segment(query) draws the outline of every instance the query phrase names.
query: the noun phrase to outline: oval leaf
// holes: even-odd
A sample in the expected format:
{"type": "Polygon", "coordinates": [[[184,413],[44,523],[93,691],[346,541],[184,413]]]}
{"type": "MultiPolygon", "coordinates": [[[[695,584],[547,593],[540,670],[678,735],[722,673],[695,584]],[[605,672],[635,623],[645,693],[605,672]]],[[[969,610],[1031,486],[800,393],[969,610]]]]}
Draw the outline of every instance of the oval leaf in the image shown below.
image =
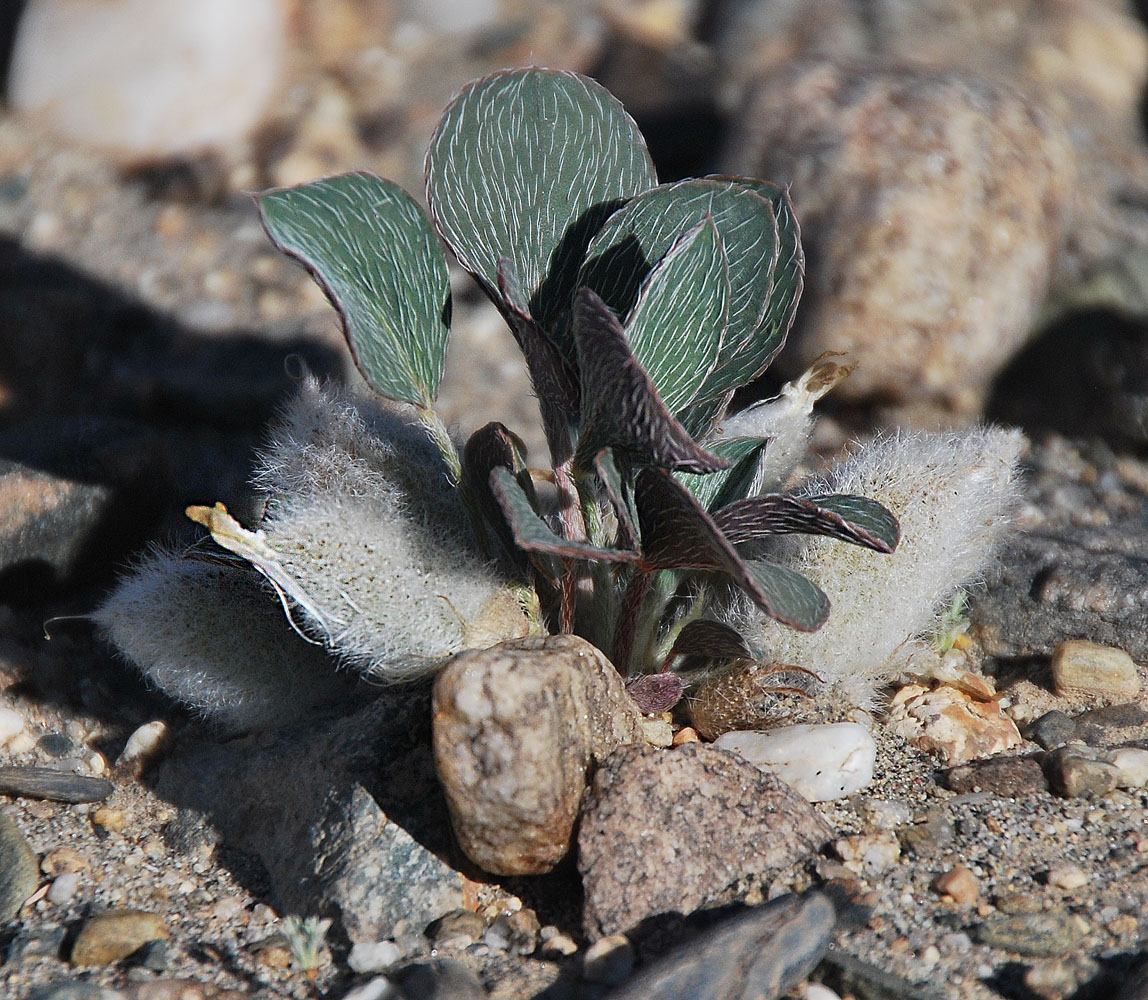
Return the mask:
{"type": "Polygon", "coordinates": [[[355,362],[367,382],[383,396],[428,408],[437,396],[449,334],[450,288],[447,267],[433,230],[418,204],[397,185],[369,173],[352,173],[261,194],[257,200],[266,231],[279,249],[301,262],[315,278],[338,311],[355,362]]]}
{"type": "Polygon", "coordinates": [[[767,449],[769,439],[757,437],[722,438],[706,444],[711,453],[730,462],[730,468],[706,475],[697,475],[689,473],[676,473],[677,477],[695,497],[706,510],[711,512],[755,492],[759,487],[761,460],[767,449]]]}
{"type": "Polygon", "coordinates": [[[899,526],[895,517],[879,503],[864,497],[849,495],[831,495],[807,498],[786,494],[766,494],[739,500],[724,507],[713,514],[714,522],[731,543],[736,545],[770,535],[796,533],[824,535],[886,553],[892,552],[899,539],[899,526]]]}
{"type": "MultiPolygon", "coordinates": [[[[778,233],[772,202],[733,178],[709,178],[666,184],[637,196],[612,215],[592,241],[577,282],[595,290],[619,316],[628,317],[651,270],[686,229],[705,213],[713,219],[726,254],[730,284],[730,316],[718,363],[719,368],[758,331],[770,300],[775,262],[779,251],[778,233]]],[[[707,397],[721,393],[707,389],[701,394],[707,397]]]]}
{"type": "Polygon", "coordinates": [[[691,402],[717,362],[728,324],[730,299],[729,271],[722,243],[711,215],[683,234],[646,278],[624,329],[632,351],[652,380],[667,408],[674,414],[691,402]]]}
{"type": "MultiPolygon", "coordinates": [[[[600,85],[576,73],[530,68],[497,72],[468,85],[447,108],[433,136],[426,156],[426,192],[432,217],[449,248],[494,301],[505,307],[498,289],[498,261],[502,256],[512,260],[522,295],[518,303],[553,337],[561,338],[559,317],[569,309],[576,275],[588,243],[603,221],[626,199],[656,184],[656,172],[639,130],[618,100],[600,85]]],[[[573,345],[567,340],[562,346],[567,358],[573,358],[573,345]]]]}

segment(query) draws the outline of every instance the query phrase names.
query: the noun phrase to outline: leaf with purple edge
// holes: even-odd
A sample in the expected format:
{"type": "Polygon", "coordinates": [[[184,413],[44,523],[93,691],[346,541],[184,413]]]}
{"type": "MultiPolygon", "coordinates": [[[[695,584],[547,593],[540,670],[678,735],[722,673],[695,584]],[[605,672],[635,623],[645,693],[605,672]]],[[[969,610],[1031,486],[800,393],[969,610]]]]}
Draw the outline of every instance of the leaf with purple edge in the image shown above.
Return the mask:
{"type": "Polygon", "coordinates": [[[685,689],[684,683],[678,675],[669,672],[640,675],[627,682],[626,689],[642,713],[649,715],[658,715],[672,709],[683,697],[685,689]]]}
{"type": "Polygon", "coordinates": [[[754,660],[759,656],[740,633],[730,625],[711,619],[699,619],[686,624],[679,633],[668,655],[695,656],[713,658],[754,660]]]}
{"type": "Polygon", "coordinates": [[[625,453],[635,461],[680,470],[701,473],[724,469],[729,463],[703,450],[668,411],[647,373],[635,358],[618,319],[601,298],[589,288],[581,288],[575,297],[574,328],[581,371],[582,397],[582,421],[576,461],[583,468],[591,467],[595,455],[606,446],[625,453]]]}
{"type": "Polygon", "coordinates": [[[730,542],[737,545],[759,538],[780,534],[801,533],[824,535],[886,553],[892,552],[899,537],[899,527],[895,518],[878,502],[861,497],[844,495],[831,495],[823,497],[802,497],[786,494],[765,494],[736,501],[716,511],[713,515],[714,522],[730,542]]]}

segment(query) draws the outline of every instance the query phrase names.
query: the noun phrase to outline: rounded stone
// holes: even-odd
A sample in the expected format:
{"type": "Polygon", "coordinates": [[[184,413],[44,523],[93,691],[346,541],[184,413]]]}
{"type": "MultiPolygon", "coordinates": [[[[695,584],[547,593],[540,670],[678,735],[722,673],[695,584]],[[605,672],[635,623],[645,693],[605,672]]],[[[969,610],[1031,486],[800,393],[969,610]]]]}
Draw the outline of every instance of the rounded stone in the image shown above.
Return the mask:
{"type": "Polygon", "coordinates": [[[1062,696],[1093,698],[1111,702],[1124,701],[1135,698],[1141,687],[1135,663],[1126,651],[1115,647],[1106,646],[1086,640],[1067,640],[1059,645],[1053,653],[1050,666],[1056,693],[1062,696]]]}
{"type": "Polygon", "coordinates": [[[98,966],[112,964],[125,958],[149,942],[169,939],[169,934],[163,920],[159,915],[144,911],[130,909],[108,910],[92,916],[81,929],[72,950],[71,960],[74,965],[98,966]]]}
{"type": "Polygon", "coordinates": [[[611,934],[599,939],[589,946],[584,955],[582,971],[583,978],[589,982],[610,986],[618,985],[626,980],[632,974],[635,958],[633,948],[628,938],[621,934],[611,934]]]}

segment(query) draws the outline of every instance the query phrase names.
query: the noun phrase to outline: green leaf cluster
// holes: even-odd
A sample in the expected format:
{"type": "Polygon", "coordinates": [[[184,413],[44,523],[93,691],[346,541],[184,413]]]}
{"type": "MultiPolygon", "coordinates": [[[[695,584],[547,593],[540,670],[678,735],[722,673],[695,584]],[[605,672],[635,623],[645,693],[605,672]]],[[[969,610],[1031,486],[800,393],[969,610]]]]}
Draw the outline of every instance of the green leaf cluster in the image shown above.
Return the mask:
{"type": "Polygon", "coordinates": [[[659,185],[644,139],[622,105],[600,85],[575,73],[529,68],[498,72],[469,84],[448,106],[430,142],[425,161],[427,214],[396,184],[359,172],[262,194],[258,203],[271,240],[311,271],[338,311],[351,352],[366,381],[382,395],[416,407],[451,462],[478,528],[534,584],[554,630],[578,630],[610,652],[620,671],[649,671],[682,655],[735,659],[755,655],[744,639],[706,616],[707,604],[738,587],[767,614],[797,629],[816,630],[829,614],[828,600],[814,582],[761,556],[761,539],[784,533],[817,533],[889,553],[898,542],[897,520],[878,503],[854,496],[794,497],[765,479],[765,438],[718,439],[714,433],[736,390],[761,375],[784,343],[802,290],[803,258],[798,225],[786,190],[758,179],[716,176],[659,185]],[[521,441],[500,424],[486,425],[457,454],[433,412],[450,331],[450,285],[439,239],[499,308],[523,352],[542,413],[552,470],[531,471],[521,441]],[[547,508],[534,484],[552,478],[558,502],[547,508]]]}

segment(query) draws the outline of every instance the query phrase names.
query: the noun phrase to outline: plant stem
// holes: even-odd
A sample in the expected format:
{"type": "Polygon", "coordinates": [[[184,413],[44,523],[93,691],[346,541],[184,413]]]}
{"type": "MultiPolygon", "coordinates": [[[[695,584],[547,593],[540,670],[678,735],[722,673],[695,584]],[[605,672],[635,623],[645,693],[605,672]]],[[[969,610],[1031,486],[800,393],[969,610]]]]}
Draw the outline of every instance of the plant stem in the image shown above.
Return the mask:
{"type": "Polygon", "coordinates": [[[652,580],[653,573],[638,570],[631,579],[623,596],[616,624],[611,658],[617,670],[624,679],[629,673],[635,638],[641,610],[652,580]]]}
{"type": "Polygon", "coordinates": [[[486,560],[492,557],[492,551],[486,525],[472,491],[465,480],[461,458],[452,438],[435,410],[431,407],[416,407],[420,422],[440,451],[454,485],[458,488],[470,518],[473,533],[481,554],[486,560]]]}

